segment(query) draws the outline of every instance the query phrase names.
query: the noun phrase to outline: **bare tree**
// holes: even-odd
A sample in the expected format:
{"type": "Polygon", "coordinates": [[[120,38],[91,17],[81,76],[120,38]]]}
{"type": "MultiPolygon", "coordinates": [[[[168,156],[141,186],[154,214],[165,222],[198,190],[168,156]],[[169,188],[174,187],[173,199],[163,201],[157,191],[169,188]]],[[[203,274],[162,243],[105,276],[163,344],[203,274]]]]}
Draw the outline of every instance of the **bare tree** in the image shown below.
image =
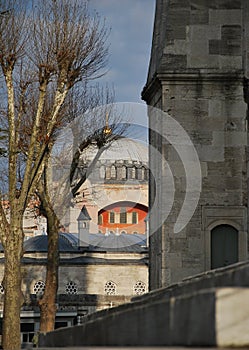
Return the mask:
{"type": "MultiPolygon", "coordinates": [[[[59,189],[63,188],[63,196],[58,195],[50,196],[53,192],[55,183],[53,183],[52,193],[48,182],[52,181],[49,176],[49,163],[45,163],[43,175],[36,188],[36,192],[40,200],[42,213],[47,218],[48,250],[45,289],[44,293],[38,302],[40,309],[40,332],[45,333],[54,329],[56,310],[56,299],[58,284],[59,250],[58,251],[59,228],[61,224],[58,214],[58,208],[67,208],[66,202],[70,205],[72,199],[92,171],[101,154],[113,141],[122,136],[126,128],[126,124],[120,124],[119,116],[110,117],[111,125],[106,125],[105,113],[111,113],[114,97],[110,89],[106,88],[104,91],[97,86],[93,89],[85,86],[82,90],[73,89],[70,93],[63,109],[62,125],[72,131],[72,148],[76,150],[73,157],[70,171],[59,182],[59,189]],[[75,176],[78,168],[80,156],[89,146],[97,144],[98,151],[86,172],[79,177],[75,176]],[[86,111],[90,111],[88,117],[86,111]]],[[[65,158],[68,152],[68,143],[65,149],[61,148],[57,159],[60,161],[60,172],[66,159],[65,158]]],[[[53,139],[51,139],[49,149],[52,150],[53,139]]],[[[61,125],[57,128],[57,132],[61,129],[61,125]]]]}
{"type": "Polygon", "coordinates": [[[4,80],[4,90],[6,94],[5,113],[8,123],[8,195],[10,215],[8,220],[2,204],[0,207],[0,237],[4,248],[5,258],[4,286],[5,290],[4,303],[3,348],[7,350],[20,349],[20,311],[23,300],[21,289],[21,260],[23,253],[23,238],[22,219],[30,194],[34,191],[34,187],[42,173],[46,156],[49,151],[49,143],[57,126],[60,122],[60,112],[65,102],[67,95],[74,85],[98,76],[106,63],[107,50],[105,44],[107,33],[104,25],[96,15],[90,16],[87,6],[87,1],[79,0],[46,0],[36,3],[36,6],[25,8],[25,0],[2,0],[1,5],[1,11],[7,13],[0,19],[0,63],[4,80]],[[24,156],[20,146],[22,140],[22,130],[24,119],[30,129],[29,137],[26,141],[26,151],[24,156]],[[20,173],[18,165],[22,164],[20,173]]]}

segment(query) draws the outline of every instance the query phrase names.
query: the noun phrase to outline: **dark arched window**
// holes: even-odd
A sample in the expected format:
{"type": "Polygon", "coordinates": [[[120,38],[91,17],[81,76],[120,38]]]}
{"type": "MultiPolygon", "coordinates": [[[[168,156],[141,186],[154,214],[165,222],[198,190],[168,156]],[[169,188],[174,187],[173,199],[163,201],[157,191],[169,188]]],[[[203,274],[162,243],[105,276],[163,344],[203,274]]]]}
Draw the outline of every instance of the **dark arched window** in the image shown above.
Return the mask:
{"type": "Polygon", "coordinates": [[[211,269],[222,267],[238,262],[238,232],[233,226],[229,225],[219,225],[211,230],[211,269]]]}

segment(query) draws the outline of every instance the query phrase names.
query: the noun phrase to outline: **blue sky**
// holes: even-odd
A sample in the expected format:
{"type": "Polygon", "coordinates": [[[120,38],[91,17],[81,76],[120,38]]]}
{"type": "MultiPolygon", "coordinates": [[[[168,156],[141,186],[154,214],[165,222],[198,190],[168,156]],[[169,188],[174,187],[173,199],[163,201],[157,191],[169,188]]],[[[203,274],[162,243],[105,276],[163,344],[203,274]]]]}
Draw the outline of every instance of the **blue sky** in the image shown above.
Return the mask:
{"type": "Polygon", "coordinates": [[[111,28],[110,35],[108,41],[110,45],[109,52],[108,73],[102,79],[102,83],[114,84],[116,102],[137,102],[142,103],[140,96],[143,87],[146,81],[150,56],[154,16],[155,0],[91,0],[90,3],[92,8],[96,9],[100,16],[105,18],[107,27],[111,28]]]}

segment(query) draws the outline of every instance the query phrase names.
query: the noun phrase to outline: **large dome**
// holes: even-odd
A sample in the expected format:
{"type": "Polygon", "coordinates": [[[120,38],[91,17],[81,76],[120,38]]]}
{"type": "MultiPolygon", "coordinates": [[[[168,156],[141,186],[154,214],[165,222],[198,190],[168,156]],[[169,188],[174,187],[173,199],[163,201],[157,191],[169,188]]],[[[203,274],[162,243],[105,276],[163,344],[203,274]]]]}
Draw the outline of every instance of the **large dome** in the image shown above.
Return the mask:
{"type": "MultiPolygon", "coordinates": [[[[106,148],[100,156],[99,161],[107,161],[114,162],[118,160],[129,161],[136,161],[144,164],[148,164],[148,147],[146,144],[127,138],[123,137],[114,141],[108,146],[106,148]]],[[[97,149],[94,145],[81,154],[81,158],[83,162],[87,162],[93,159],[94,155],[97,154],[97,149]]]]}

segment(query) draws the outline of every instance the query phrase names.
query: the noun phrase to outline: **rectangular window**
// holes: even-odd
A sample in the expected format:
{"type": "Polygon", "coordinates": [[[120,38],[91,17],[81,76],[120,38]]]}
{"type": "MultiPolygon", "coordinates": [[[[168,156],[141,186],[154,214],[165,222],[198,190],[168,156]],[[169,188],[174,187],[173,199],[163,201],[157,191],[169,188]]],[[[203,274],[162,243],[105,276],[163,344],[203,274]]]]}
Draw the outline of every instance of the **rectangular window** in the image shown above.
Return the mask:
{"type": "Polygon", "coordinates": [[[110,212],[109,215],[109,223],[115,223],[115,213],[114,212],[110,212]]]}
{"type": "Polygon", "coordinates": [[[98,225],[102,225],[103,223],[103,219],[101,213],[98,217],[98,225]]]}
{"type": "Polygon", "coordinates": [[[138,218],[137,212],[132,212],[132,224],[137,224],[138,218]]]}
{"type": "Polygon", "coordinates": [[[126,224],[127,222],[127,215],[126,208],[121,208],[120,213],[120,223],[122,224],[126,224]]]}

